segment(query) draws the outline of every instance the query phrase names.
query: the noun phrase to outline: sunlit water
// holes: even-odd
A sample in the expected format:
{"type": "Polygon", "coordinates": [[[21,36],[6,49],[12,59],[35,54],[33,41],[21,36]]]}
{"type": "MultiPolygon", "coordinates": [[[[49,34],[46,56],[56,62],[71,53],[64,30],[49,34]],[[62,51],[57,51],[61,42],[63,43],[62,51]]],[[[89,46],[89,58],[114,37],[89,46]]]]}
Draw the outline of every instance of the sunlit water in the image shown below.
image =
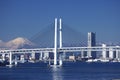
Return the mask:
{"type": "Polygon", "coordinates": [[[42,63],[30,63],[18,64],[18,66],[10,68],[6,67],[0,67],[0,80],[109,80],[120,79],[120,63],[90,63],[76,62],[72,63],[74,62],[67,62],[65,63],[64,63],[62,67],[56,68],[52,68],[48,66],[46,65],[48,64],[42,63]]]}

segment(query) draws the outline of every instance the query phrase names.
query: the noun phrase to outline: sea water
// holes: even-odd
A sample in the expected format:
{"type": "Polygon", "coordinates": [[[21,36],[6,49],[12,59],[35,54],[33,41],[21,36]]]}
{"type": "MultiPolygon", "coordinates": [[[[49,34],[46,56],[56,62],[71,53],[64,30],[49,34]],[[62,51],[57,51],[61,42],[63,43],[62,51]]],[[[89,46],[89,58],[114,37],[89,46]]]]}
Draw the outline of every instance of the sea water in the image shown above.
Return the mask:
{"type": "Polygon", "coordinates": [[[0,65],[0,80],[120,80],[120,63],[94,63],[78,62],[64,62],[62,67],[56,67],[58,68],[50,67],[47,65],[49,63],[43,63],[39,62],[37,63],[26,63],[20,64],[20,63],[16,66],[11,67],[13,68],[5,67],[1,67],[0,65]]]}

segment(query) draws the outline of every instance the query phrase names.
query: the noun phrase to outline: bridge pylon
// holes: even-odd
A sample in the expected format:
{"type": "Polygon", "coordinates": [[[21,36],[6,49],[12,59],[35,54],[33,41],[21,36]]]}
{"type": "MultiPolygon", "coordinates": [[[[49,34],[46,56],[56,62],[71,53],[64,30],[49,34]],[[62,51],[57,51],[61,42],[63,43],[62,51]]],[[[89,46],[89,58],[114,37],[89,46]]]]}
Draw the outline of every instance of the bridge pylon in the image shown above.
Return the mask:
{"type": "MultiPolygon", "coordinates": [[[[55,18],[55,32],[54,32],[54,66],[57,66],[58,65],[58,63],[57,63],[57,53],[59,52],[57,50],[59,48],[57,47],[57,38],[59,37],[57,36],[57,31],[58,29],[57,28],[58,28],[58,21],[57,21],[57,18],[55,18]]],[[[60,42],[59,42],[59,47],[62,48],[62,21],[61,18],[59,19],[59,35],[60,35],[60,40],[59,40],[60,42]]],[[[60,61],[59,61],[59,65],[62,65],[62,59],[61,58],[59,59],[60,61]]],[[[61,56],[60,57],[61,57],[61,56]]]]}

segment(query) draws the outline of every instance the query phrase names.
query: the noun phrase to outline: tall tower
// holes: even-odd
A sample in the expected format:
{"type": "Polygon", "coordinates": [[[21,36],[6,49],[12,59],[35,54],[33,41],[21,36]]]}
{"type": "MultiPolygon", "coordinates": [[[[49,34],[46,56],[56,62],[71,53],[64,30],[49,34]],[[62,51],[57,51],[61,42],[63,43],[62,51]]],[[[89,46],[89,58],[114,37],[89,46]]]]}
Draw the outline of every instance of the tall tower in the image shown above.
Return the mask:
{"type": "Polygon", "coordinates": [[[55,18],[55,26],[54,39],[54,65],[57,65],[57,18],[55,18]]]}
{"type": "Polygon", "coordinates": [[[96,46],[96,34],[92,32],[88,32],[88,47],[91,47],[96,46]]]}
{"type": "MultiPolygon", "coordinates": [[[[58,23],[57,18],[55,18],[55,26],[54,39],[54,64],[56,67],[57,63],[57,55],[58,57],[57,52],[57,42],[58,36],[57,35],[58,31],[57,33],[58,23]]],[[[60,17],[59,24],[59,28],[60,38],[59,42],[60,41],[59,45],[60,43],[60,48],[62,48],[62,21],[60,17]]],[[[60,57],[60,65],[62,65],[62,61],[60,57]]]]}
{"type": "MultiPolygon", "coordinates": [[[[90,48],[96,46],[96,34],[92,32],[88,32],[88,47],[90,48]]],[[[91,57],[95,58],[96,57],[95,52],[94,52],[90,50],[89,50],[87,55],[89,59],[91,57]]]]}
{"type": "Polygon", "coordinates": [[[59,24],[59,31],[60,39],[59,42],[60,40],[59,47],[62,48],[62,19],[60,17],[59,24]]]}

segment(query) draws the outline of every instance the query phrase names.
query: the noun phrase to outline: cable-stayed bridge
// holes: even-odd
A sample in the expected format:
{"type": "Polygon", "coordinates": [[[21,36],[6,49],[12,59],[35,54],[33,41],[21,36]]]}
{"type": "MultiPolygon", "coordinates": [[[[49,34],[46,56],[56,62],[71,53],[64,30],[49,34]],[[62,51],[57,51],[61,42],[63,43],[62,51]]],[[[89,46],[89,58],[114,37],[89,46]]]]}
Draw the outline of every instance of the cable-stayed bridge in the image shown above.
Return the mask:
{"type": "MultiPolygon", "coordinates": [[[[25,49],[16,49],[4,50],[0,50],[0,54],[2,54],[2,59],[5,60],[6,53],[9,57],[9,61],[10,67],[14,62],[15,64],[15,57],[14,59],[13,55],[24,54],[28,54],[29,52],[32,56],[32,58],[35,58],[35,54],[38,53],[40,54],[40,59],[44,59],[42,58],[46,56],[42,56],[48,54],[47,58],[48,57],[49,57],[48,53],[49,54],[53,53],[54,57],[53,55],[54,62],[54,66],[58,65],[58,60],[60,61],[59,64],[61,67],[63,59],[61,56],[66,54],[65,53],[71,52],[75,53],[73,52],[79,52],[81,54],[81,58],[85,57],[85,55],[83,54],[87,53],[87,58],[92,58],[92,54],[94,54],[91,52],[98,52],[102,53],[102,58],[106,60],[107,58],[107,54],[109,51],[109,57],[110,59],[114,59],[114,55],[115,55],[115,59],[119,60],[120,58],[120,46],[105,46],[107,45],[99,46],[87,46],[87,42],[92,43],[92,41],[88,42],[90,41],[85,40],[85,37],[83,35],[77,34],[75,36],[70,32],[74,32],[73,30],[68,33],[67,37],[64,36],[65,28],[62,28],[62,21],[61,19],[57,20],[57,19],[56,17],[54,24],[55,29],[51,29],[55,31],[53,32],[48,31],[50,30],[46,31],[49,33],[44,32],[39,36],[37,35],[36,34],[33,38],[32,36],[32,41],[34,42],[38,42],[40,46],[39,47],[41,48],[25,49]],[[51,34],[55,36],[50,36],[47,34],[51,34]],[[41,35],[41,40],[40,38],[39,41],[38,39],[41,35]],[[45,43],[43,42],[46,40],[48,40],[45,43]],[[73,35],[73,37],[71,37],[69,36],[73,35]],[[78,35],[81,37],[76,37],[78,35]],[[49,39],[46,39],[47,37],[49,39]],[[45,36],[46,35],[48,36],[45,36]],[[72,40],[73,39],[75,40],[72,40]],[[70,40],[72,41],[69,41],[70,40]]],[[[22,57],[24,58],[23,55],[22,57]]]]}
{"type": "MultiPolygon", "coordinates": [[[[76,52],[87,51],[91,50],[89,51],[101,51],[102,53],[103,50],[107,51],[120,51],[120,47],[114,46],[109,46],[104,48],[100,46],[95,46],[97,47],[67,47],[57,48],[57,52],[59,53],[60,52],[76,52]],[[111,49],[112,49],[113,50],[111,50],[111,49]]],[[[9,54],[11,52],[13,54],[17,54],[22,53],[20,54],[29,53],[37,53],[44,52],[42,53],[49,52],[54,52],[54,48],[36,48],[32,49],[22,49],[8,50],[0,50],[0,54],[9,54]]]]}
{"type": "MultiPolygon", "coordinates": [[[[70,46],[74,47],[87,46],[87,38],[85,34],[84,36],[84,34],[73,29],[69,26],[62,22],[62,46],[65,47],[72,47],[70,46]]],[[[42,30],[36,34],[31,37],[30,40],[31,41],[37,44],[37,47],[41,47],[42,48],[46,47],[53,48],[54,46],[54,23],[50,24],[49,26],[47,26],[42,30]]],[[[59,40],[60,37],[59,28],[57,28],[58,32],[57,33],[58,41],[57,45],[59,46],[59,42],[60,38],[59,40]]],[[[59,26],[59,23],[58,24],[59,26]]]]}

